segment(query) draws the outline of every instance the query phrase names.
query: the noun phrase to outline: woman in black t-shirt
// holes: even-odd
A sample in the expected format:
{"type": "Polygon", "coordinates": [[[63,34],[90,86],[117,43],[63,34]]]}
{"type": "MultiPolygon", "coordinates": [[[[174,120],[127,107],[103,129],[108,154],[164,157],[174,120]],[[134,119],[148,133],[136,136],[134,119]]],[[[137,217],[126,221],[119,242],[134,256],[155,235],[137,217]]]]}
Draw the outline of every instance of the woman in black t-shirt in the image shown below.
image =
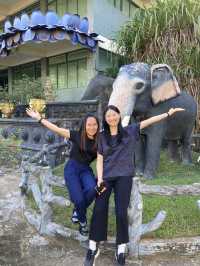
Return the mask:
{"type": "Polygon", "coordinates": [[[73,145],[70,153],[70,157],[64,169],[64,176],[66,185],[68,189],[71,201],[74,203],[74,208],[73,213],[71,219],[73,223],[79,223],[79,230],[82,235],[87,235],[88,231],[87,226],[86,212],[88,207],[92,202],[96,194],[95,188],[96,184],[96,179],[90,166],[91,162],[96,159],[97,153],[97,139],[99,131],[99,123],[98,119],[92,114],[88,114],[83,120],[79,131],[76,131],[58,127],[58,126],[41,117],[39,113],[34,111],[31,109],[27,109],[26,111],[29,116],[35,119],[50,130],[58,134],[63,137],[72,141],[73,145]]]}

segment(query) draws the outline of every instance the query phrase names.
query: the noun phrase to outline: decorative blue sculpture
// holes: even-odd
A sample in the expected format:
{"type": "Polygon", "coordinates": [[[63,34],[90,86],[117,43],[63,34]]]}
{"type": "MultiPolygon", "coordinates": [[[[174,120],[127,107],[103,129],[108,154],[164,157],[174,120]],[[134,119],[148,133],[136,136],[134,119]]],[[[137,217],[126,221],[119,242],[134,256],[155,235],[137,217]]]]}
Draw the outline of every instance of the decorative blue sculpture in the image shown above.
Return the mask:
{"type": "Polygon", "coordinates": [[[71,41],[73,45],[76,45],[78,43],[78,39],[77,34],[76,32],[73,32],[70,36],[71,41]]]}
{"type": "Polygon", "coordinates": [[[22,24],[21,23],[21,19],[19,17],[15,17],[14,19],[13,26],[14,31],[19,31],[23,30],[22,24]]]}
{"type": "Polygon", "coordinates": [[[5,33],[3,34],[11,34],[14,32],[11,30],[12,26],[11,22],[8,20],[7,20],[4,25],[4,31],[5,33]]]}
{"type": "Polygon", "coordinates": [[[58,25],[59,18],[57,14],[56,13],[52,11],[48,11],[46,14],[45,18],[46,26],[48,29],[53,29],[57,27],[58,25]]]}
{"type": "Polygon", "coordinates": [[[31,15],[30,27],[33,29],[35,29],[46,26],[46,18],[41,11],[34,11],[31,15]]]}
{"type": "Polygon", "coordinates": [[[72,15],[71,15],[68,21],[68,26],[73,29],[75,30],[79,29],[80,21],[80,16],[76,14],[72,15]]]}
{"type": "Polygon", "coordinates": [[[22,34],[22,38],[24,42],[32,41],[33,40],[35,36],[35,32],[33,30],[29,29],[22,34]]]}
{"type": "Polygon", "coordinates": [[[21,25],[23,30],[27,30],[29,28],[30,24],[30,19],[28,15],[29,14],[24,13],[23,15],[22,13],[21,20],[21,25]]]}
{"type": "Polygon", "coordinates": [[[65,28],[63,29],[69,30],[69,22],[71,15],[68,13],[64,14],[64,15],[61,20],[61,25],[65,28]]]}
{"type": "Polygon", "coordinates": [[[97,45],[98,40],[95,38],[99,35],[95,33],[89,33],[89,24],[87,16],[82,18],[77,14],[70,14],[66,13],[61,19],[54,11],[48,11],[45,15],[39,10],[32,12],[29,18],[28,14],[24,13],[19,17],[16,16],[14,19],[13,24],[8,20],[4,23],[4,32],[0,36],[0,57],[4,57],[8,56],[10,51],[21,44],[32,41],[38,43],[45,41],[51,42],[55,42],[66,39],[70,39],[73,45],[80,44],[85,46],[93,51],[94,51],[97,45]]]}
{"type": "Polygon", "coordinates": [[[48,41],[50,38],[50,32],[46,29],[41,29],[37,31],[36,36],[37,34],[37,39],[40,41],[48,41]]]}
{"type": "Polygon", "coordinates": [[[6,42],[6,46],[8,50],[12,48],[13,44],[13,37],[11,36],[7,38],[6,42]]]}
{"type": "Polygon", "coordinates": [[[88,19],[89,18],[86,17],[82,18],[82,19],[79,26],[79,31],[87,34],[89,30],[89,24],[88,19]]]}
{"type": "Polygon", "coordinates": [[[67,35],[66,31],[62,30],[57,30],[55,29],[52,34],[53,34],[54,39],[57,40],[62,40],[66,39],[67,35]]]}

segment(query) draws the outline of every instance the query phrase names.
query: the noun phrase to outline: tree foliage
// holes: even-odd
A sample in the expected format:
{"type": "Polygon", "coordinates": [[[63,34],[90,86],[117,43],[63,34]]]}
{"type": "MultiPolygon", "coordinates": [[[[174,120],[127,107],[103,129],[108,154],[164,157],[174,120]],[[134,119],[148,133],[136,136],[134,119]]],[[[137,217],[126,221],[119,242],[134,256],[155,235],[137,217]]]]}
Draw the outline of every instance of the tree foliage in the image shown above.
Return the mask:
{"type": "MultiPolygon", "coordinates": [[[[144,10],[138,10],[133,19],[123,26],[118,36],[118,49],[120,53],[124,55],[125,63],[138,62],[146,62],[150,64],[165,63],[172,67],[181,87],[187,89],[196,99],[200,106],[200,90],[198,87],[200,84],[200,1],[196,0],[167,0],[163,1],[159,0],[152,8],[144,10]]],[[[199,113],[198,118],[198,131],[200,128],[199,113]]]]}

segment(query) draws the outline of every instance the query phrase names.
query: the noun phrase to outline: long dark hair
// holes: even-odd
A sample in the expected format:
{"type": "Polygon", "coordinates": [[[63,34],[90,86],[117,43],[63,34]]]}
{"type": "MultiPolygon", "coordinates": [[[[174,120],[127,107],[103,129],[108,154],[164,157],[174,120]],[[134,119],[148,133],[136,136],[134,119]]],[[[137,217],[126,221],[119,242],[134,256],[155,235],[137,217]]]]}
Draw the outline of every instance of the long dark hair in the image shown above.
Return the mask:
{"type": "MultiPolygon", "coordinates": [[[[104,136],[105,134],[106,140],[108,145],[111,146],[111,136],[110,127],[105,118],[106,114],[108,110],[112,110],[119,114],[120,116],[120,111],[116,106],[112,105],[108,105],[104,111],[102,124],[103,128],[104,136]]],[[[117,142],[117,144],[121,143],[123,136],[124,138],[125,132],[121,124],[121,115],[120,118],[118,125],[117,142]]]]}
{"type": "Polygon", "coordinates": [[[87,119],[91,117],[95,119],[97,123],[98,127],[97,129],[97,133],[94,136],[94,145],[93,147],[94,151],[97,150],[97,143],[98,139],[99,131],[100,126],[98,118],[93,114],[88,113],[82,120],[81,125],[79,131],[81,138],[80,145],[80,149],[82,152],[86,150],[86,140],[88,137],[87,138],[86,127],[87,119]]]}

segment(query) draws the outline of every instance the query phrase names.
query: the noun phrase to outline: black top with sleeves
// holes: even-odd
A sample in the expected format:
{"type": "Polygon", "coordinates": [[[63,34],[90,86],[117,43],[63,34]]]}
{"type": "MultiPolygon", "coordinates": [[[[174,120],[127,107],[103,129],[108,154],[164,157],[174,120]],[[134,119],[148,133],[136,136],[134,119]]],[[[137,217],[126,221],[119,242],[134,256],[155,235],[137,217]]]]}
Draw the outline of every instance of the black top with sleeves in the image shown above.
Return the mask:
{"type": "Polygon", "coordinates": [[[72,148],[70,154],[70,159],[73,159],[81,163],[89,165],[97,156],[97,150],[95,147],[95,140],[91,139],[90,139],[87,137],[86,136],[85,150],[82,151],[81,148],[81,135],[79,131],[70,130],[70,137],[69,139],[72,143],[72,148]]]}

